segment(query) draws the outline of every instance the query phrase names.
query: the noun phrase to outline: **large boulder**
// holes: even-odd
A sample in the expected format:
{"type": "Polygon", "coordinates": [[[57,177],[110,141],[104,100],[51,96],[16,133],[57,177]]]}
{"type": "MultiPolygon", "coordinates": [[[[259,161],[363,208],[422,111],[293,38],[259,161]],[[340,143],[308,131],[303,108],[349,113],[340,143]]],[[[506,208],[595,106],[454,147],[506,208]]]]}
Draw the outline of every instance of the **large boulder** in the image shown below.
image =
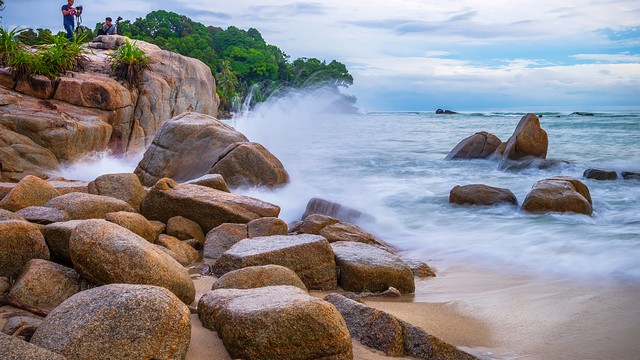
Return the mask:
{"type": "Polygon", "coordinates": [[[106,196],[82,193],[69,193],[57,197],[47,202],[44,206],[66,211],[72,220],[87,219],[104,219],[106,214],[119,211],[136,212],[136,210],[128,203],[122,200],[106,196]]]}
{"type": "Polygon", "coordinates": [[[36,176],[26,175],[0,202],[0,207],[14,212],[30,206],[41,206],[50,200],[60,195],[59,193],[52,185],[36,176]]]}
{"type": "Polygon", "coordinates": [[[210,116],[197,113],[183,113],[166,122],[158,131],[135,171],[142,184],[146,186],[152,186],[159,180],[166,177],[174,179],[179,182],[195,179],[207,173],[229,146],[234,143],[249,141],[245,136],[231,127],[210,116]]]}
{"type": "Polygon", "coordinates": [[[112,284],[80,292],[68,299],[50,313],[34,333],[31,343],[65,356],[68,360],[77,359],[184,359],[190,342],[191,328],[190,312],[187,306],[168,290],[160,287],[144,285],[112,284]]]}
{"type": "Polygon", "coordinates": [[[417,327],[396,318],[392,315],[337,294],[329,294],[324,299],[335,306],[345,320],[351,336],[366,346],[382,351],[389,356],[399,357],[408,356],[423,359],[448,360],[477,360],[477,358],[429,334],[417,327]]]}
{"type": "Polygon", "coordinates": [[[407,264],[402,261],[399,257],[380,248],[364,243],[345,241],[331,243],[335,258],[336,264],[339,270],[338,283],[344,290],[360,292],[382,292],[393,286],[402,293],[414,293],[415,287],[413,273],[407,264]]]}
{"type": "Polygon", "coordinates": [[[53,309],[59,305],[68,298],[81,291],[86,289],[88,285],[75,270],[46,260],[38,259],[32,259],[27,264],[24,270],[14,284],[9,293],[12,298],[28,305],[39,308],[53,309]]]}
{"type": "Polygon", "coordinates": [[[88,192],[91,194],[107,196],[123,200],[130,204],[137,212],[146,193],[137,176],[132,173],[119,173],[117,174],[106,174],[98,176],[96,179],[88,184],[88,192]]]}
{"type": "Polygon", "coordinates": [[[546,158],[548,146],[548,138],[547,134],[541,127],[538,117],[535,114],[529,113],[522,117],[512,135],[507,142],[502,156],[503,159],[518,160],[527,157],[534,157],[544,159],[546,158]]]}
{"type": "Polygon", "coordinates": [[[133,232],[151,243],[155,242],[157,237],[156,232],[150,222],[143,216],[137,213],[121,211],[120,212],[108,213],[105,215],[105,219],[123,227],[133,232]]]}
{"type": "Polygon", "coordinates": [[[319,290],[335,289],[337,285],[335,262],[332,249],[328,241],[321,236],[305,234],[301,235],[281,236],[267,236],[241,240],[224,253],[220,257],[214,264],[213,271],[218,277],[230,271],[250,266],[255,266],[273,264],[287,267],[296,272],[308,289],[319,290]]]}
{"type": "Polygon", "coordinates": [[[4,360],[22,360],[26,359],[33,360],[66,360],[64,356],[40,347],[19,338],[0,333],[0,354],[4,360]]]}
{"type": "Polygon", "coordinates": [[[465,205],[490,205],[507,204],[518,205],[517,199],[513,193],[509,189],[493,187],[481,184],[469,184],[471,185],[456,186],[450,191],[449,200],[450,203],[465,205]]]}
{"type": "Polygon", "coordinates": [[[334,359],[353,359],[351,339],[344,321],[334,306],[320,299],[308,295],[304,290],[291,286],[270,286],[252,289],[220,289],[211,291],[203,295],[198,304],[198,313],[200,320],[205,327],[217,332],[231,357],[249,360],[270,359],[334,359]]]}
{"type": "Polygon", "coordinates": [[[247,224],[226,223],[218,226],[207,233],[203,251],[204,258],[214,262],[225,252],[234,245],[241,240],[248,238],[248,228],[247,224]]]}
{"type": "Polygon", "coordinates": [[[245,223],[261,217],[277,217],[280,211],[278,206],[257,199],[242,195],[229,193],[198,185],[183,184],[179,185],[171,179],[161,179],[151,189],[141,204],[141,213],[148,219],[161,221],[166,223],[169,219],[175,216],[182,216],[198,223],[204,232],[208,232],[213,228],[224,223],[245,223]]]}
{"type": "Polygon", "coordinates": [[[133,284],[144,284],[160,286],[169,289],[185,303],[190,304],[195,299],[195,288],[187,269],[165,252],[134,233],[113,223],[103,220],[87,220],[75,228],[69,241],[69,251],[74,267],[84,278],[97,285],[118,283],[133,284]]]}
{"type": "Polygon", "coordinates": [[[20,274],[31,259],[39,259],[50,260],[50,253],[44,238],[37,225],[32,224],[24,221],[14,220],[8,220],[6,221],[0,221],[0,276],[5,277],[14,277],[20,274]]]}
{"type": "Polygon", "coordinates": [[[212,286],[212,290],[224,288],[241,289],[245,289],[269,286],[276,286],[285,285],[294,286],[306,291],[306,287],[297,274],[289,268],[278,265],[265,265],[261,266],[251,266],[228,272],[221,276],[212,286]]]}
{"type": "Polygon", "coordinates": [[[465,159],[482,159],[491,156],[502,143],[502,141],[495,135],[482,131],[464,139],[453,148],[444,160],[465,159]]]}
{"type": "Polygon", "coordinates": [[[219,159],[211,169],[209,173],[216,173],[222,175],[228,185],[232,187],[240,187],[245,186],[249,187],[258,186],[273,188],[283,185],[289,182],[289,176],[281,162],[276,157],[260,144],[248,142],[241,142],[230,145],[221,155],[219,159]]]}
{"type": "Polygon", "coordinates": [[[582,182],[574,178],[561,176],[552,178],[540,180],[536,182],[522,204],[522,209],[528,212],[536,213],[553,212],[572,212],[590,215],[592,214],[592,202],[589,190],[582,182]]]}

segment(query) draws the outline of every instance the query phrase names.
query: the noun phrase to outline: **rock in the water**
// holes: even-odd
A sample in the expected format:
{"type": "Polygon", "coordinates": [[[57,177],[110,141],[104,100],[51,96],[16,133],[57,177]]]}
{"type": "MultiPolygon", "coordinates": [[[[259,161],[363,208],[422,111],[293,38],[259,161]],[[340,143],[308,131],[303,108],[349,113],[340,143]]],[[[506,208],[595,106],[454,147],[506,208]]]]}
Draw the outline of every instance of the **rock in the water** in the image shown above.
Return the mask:
{"type": "Polygon", "coordinates": [[[600,180],[615,180],[619,177],[618,176],[616,171],[601,170],[603,169],[588,168],[590,169],[585,170],[583,174],[583,177],[591,179],[600,180]]]}
{"type": "Polygon", "coordinates": [[[112,222],[125,228],[133,232],[151,243],[155,242],[157,237],[156,232],[150,222],[145,217],[140,214],[122,211],[105,214],[105,219],[110,222],[112,222]]]}
{"type": "Polygon", "coordinates": [[[146,193],[145,189],[141,185],[140,181],[136,175],[132,173],[120,173],[116,174],[107,174],[99,176],[93,181],[88,184],[88,192],[91,194],[107,196],[119,199],[127,202],[137,211],[139,211],[140,205],[146,193]]]}
{"type": "Polygon", "coordinates": [[[589,190],[584,184],[575,178],[565,177],[556,177],[537,181],[523,202],[522,209],[526,211],[534,213],[555,212],[572,212],[590,215],[592,214],[592,204],[589,190]]]}
{"type": "Polygon", "coordinates": [[[207,173],[230,145],[237,142],[244,142],[249,141],[246,137],[231,127],[210,116],[196,113],[183,113],[166,122],[156,134],[152,142],[135,170],[135,174],[139,177],[142,184],[146,186],[152,186],[161,179],[166,177],[181,181],[185,181],[197,178],[207,173]]]}
{"type": "Polygon", "coordinates": [[[227,192],[231,192],[230,191],[227,184],[223,177],[219,174],[206,174],[198,178],[184,182],[188,184],[200,185],[227,192]]]}
{"type": "Polygon", "coordinates": [[[413,259],[402,259],[408,265],[412,272],[414,276],[422,278],[427,277],[436,277],[436,272],[428,264],[422,261],[413,259]]]}
{"type": "Polygon", "coordinates": [[[17,211],[30,206],[42,206],[48,201],[60,195],[56,189],[47,182],[35,176],[29,175],[20,180],[16,185],[0,202],[0,207],[10,211],[17,211]]]}
{"type": "Polygon", "coordinates": [[[572,116],[594,116],[594,114],[589,112],[573,112],[569,115],[572,116]]]}
{"type": "Polygon", "coordinates": [[[79,225],[86,220],[72,220],[70,221],[48,224],[41,229],[52,258],[61,263],[72,265],[71,258],[69,254],[69,240],[73,231],[79,225]]]}
{"type": "Polygon", "coordinates": [[[155,184],[143,201],[141,207],[141,213],[150,220],[158,220],[164,222],[175,216],[182,216],[198,223],[204,232],[208,232],[213,228],[224,223],[245,223],[261,217],[277,217],[280,211],[278,206],[247,196],[229,193],[198,185],[183,184],[179,185],[171,179],[162,179],[155,184]]]}
{"type": "Polygon", "coordinates": [[[14,277],[18,275],[22,272],[29,260],[34,259],[39,259],[50,260],[50,253],[44,238],[37,225],[32,224],[24,221],[14,220],[8,220],[6,221],[0,221],[0,276],[9,277],[14,277]]]}
{"type": "Polygon", "coordinates": [[[363,213],[358,210],[350,208],[341,204],[318,198],[312,198],[308,202],[304,213],[301,218],[301,220],[305,220],[309,215],[316,214],[324,215],[338,219],[347,222],[354,222],[359,220],[370,221],[376,220],[373,216],[363,213]]]}
{"type": "Polygon", "coordinates": [[[16,212],[15,214],[21,217],[30,222],[38,224],[45,225],[58,222],[62,222],[71,220],[70,216],[66,212],[66,211],[53,208],[38,206],[31,206],[22,209],[16,212]]]}
{"type": "Polygon", "coordinates": [[[291,228],[291,233],[306,234],[317,234],[326,238],[329,242],[344,241],[353,241],[379,245],[383,244],[375,236],[365,231],[359,227],[351,223],[343,222],[328,216],[317,214],[313,214],[306,217],[302,222],[291,228]]]}
{"type": "Polygon", "coordinates": [[[217,331],[231,357],[250,360],[273,359],[330,359],[334,360],[353,359],[351,339],[344,321],[334,306],[320,299],[308,295],[305,291],[293,286],[272,286],[252,289],[220,289],[211,291],[203,295],[198,304],[198,314],[202,323],[206,328],[217,331]]]}
{"type": "Polygon", "coordinates": [[[170,250],[174,256],[173,256],[178,262],[184,266],[191,264],[198,260],[199,254],[197,250],[196,250],[189,244],[169,235],[161,234],[158,239],[157,244],[170,250]]]}
{"type": "Polygon", "coordinates": [[[273,188],[283,185],[289,182],[289,176],[281,162],[276,157],[260,144],[248,142],[241,142],[230,145],[211,169],[209,173],[216,173],[222,175],[228,185],[235,188],[245,186],[249,187],[258,186],[273,188]]]}
{"type": "Polygon", "coordinates": [[[466,138],[456,145],[445,158],[445,160],[462,159],[482,159],[491,156],[502,143],[502,142],[497,136],[483,131],[466,138]]]}
{"type": "Polygon", "coordinates": [[[248,238],[248,226],[245,224],[240,224],[226,223],[218,226],[207,233],[203,251],[203,256],[208,259],[215,261],[226,251],[241,240],[248,238]]]}
{"type": "Polygon", "coordinates": [[[529,113],[522,117],[512,135],[506,143],[506,147],[502,155],[503,159],[518,160],[527,156],[531,156],[543,159],[546,158],[548,146],[548,138],[547,134],[541,127],[538,117],[535,114],[529,113]]]}
{"type": "Polygon", "coordinates": [[[335,306],[344,318],[350,333],[353,338],[359,341],[364,345],[384,352],[388,355],[397,357],[410,356],[422,359],[453,360],[477,360],[477,358],[427,333],[423,330],[382,311],[367,306],[338,294],[329,294],[324,299],[335,306]]]}
{"type": "Polygon", "coordinates": [[[457,114],[457,112],[449,110],[437,109],[435,112],[435,114],[457,114]]]}
{"type": "Polygon", "coordinates": [[[471,184],[462,186],[457,185],[450,191],[449,202],[462,205],[466,204],[471,205],[488,205],[509,204],[518,205],[517,199],[513,193],[509,189],[493,187],[481,184],[471,184]]]}
{"type": "Polygon", "coordinates": [[[37,308],[53,309],[62,303],[66,299],[87,288],[88,284],[82,280],[79,274],[73,269],[48,261],[40,259],[32,259],[27,264],[24,270],[16,281],[10,292],[10,296],[14,299],[37,308]]]}
{"type": "Polygon", "coordinates": [[[404,293],[413,293],[415,289],[413,274],[410,268],[397,256],[377,247],[359,242],[339,241],[331,244],[335,257],[336,264],[339,270],[338,283],[344,290],[360,292],[368,291],[373,292],[381,292],[393,287],[404,293]]]}
{"type": "Polygon", "coordinates": [[[191,328],[190,312],[187,306],[168,290],[160,287],[145,285],[113,284],[99,287],[81,292],[68,299],[50,313],[32,337],[31,343],[63,355],[68,359],[184,359],[190,342],[191,328]]]}
{"type": "Polygon", "coordinates": [[[57,197],[47,202],[45,206],[66,211],[73,220],[86,219],[104,219],[107,213],[122,211],[131,212],[137,212],[130,204],[122,200],[106,196],[83,193],[69,193],[57,197]]]}
{"type": "Polygon", "coordinates": [[[294,286],[306,291],[306,287],[297,274],[289,268],[277,265],[265,265],[261,266],[251,266],[228,272],[220,277],[213,285],[212,290],[225,288],[232,289],[246,289],[270,286],[276,286],[285,285],[294,286]]]}
{"type": "Polygon", "coordinates": [[[250,266],[255,266],[273,264],[287,267],[296,272],[308,289],[317,290],[323,290],[336,289],[337,283],[334,255],[329,243],[323,236],[302,234],[304,235],[258,237],[241,240],[220,256],[214,265],[213,270],[218,277],[230,271],[250,266]]]}
{"type": "Polygon", "coordinates": [[[2,355],[2,359],[9,360],[65,360],[65,357],[56,353],[45,349],[23,340],[16,337],[10,336],[0,332],[0,355],[2,355]]]}
{"type": "Polygon", "coordinates": [[[197,223],[186,218],[181,216],[176,216],[168,219],[166,231],[167,235],[169,235],[181,240],[195,239],[201,246],[205,243],[205,236],[201,228],[197,223]]]}
{"type": "Polygon", "coordinates": [[[286,223],[282,219],[273,217],[266,217],[253,220],[247,223],[248,235],[249,238],[259,237],[263,236],[282,235],[288,235],[288,228],[286,223]]]}
{"type": "Polygon", "coordinates": [[[622,178],[626,180],[633,179],[640,180],[640,173],[636,172],[623,171],[621,174],[622,178]]]}
{"type": "Polygon", "coordinates": [[[144,284],[160,286],[169,289],[185,303],[190,304],[195,299],[195,288],[186,268],[165,252],[134,233],[116,224],[103,220],[87,220],[75,228],[69,241],[69,251],[74,267],[84,278],[97,285],[118,283],[131,284],[144,284]]]}

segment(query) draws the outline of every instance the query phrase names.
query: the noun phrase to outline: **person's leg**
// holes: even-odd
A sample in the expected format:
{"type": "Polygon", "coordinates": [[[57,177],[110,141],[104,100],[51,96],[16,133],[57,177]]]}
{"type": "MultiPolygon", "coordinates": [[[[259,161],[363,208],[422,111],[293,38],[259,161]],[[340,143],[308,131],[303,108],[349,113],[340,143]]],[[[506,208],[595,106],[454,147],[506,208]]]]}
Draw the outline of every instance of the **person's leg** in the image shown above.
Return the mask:
{"type": "Polygon", "coordinates": [[[74,39],[73,38],[73,30],[74,26],[70,24],[64,24],[64,26],[66,33],[66,37],[70,40],[74,39]]]}

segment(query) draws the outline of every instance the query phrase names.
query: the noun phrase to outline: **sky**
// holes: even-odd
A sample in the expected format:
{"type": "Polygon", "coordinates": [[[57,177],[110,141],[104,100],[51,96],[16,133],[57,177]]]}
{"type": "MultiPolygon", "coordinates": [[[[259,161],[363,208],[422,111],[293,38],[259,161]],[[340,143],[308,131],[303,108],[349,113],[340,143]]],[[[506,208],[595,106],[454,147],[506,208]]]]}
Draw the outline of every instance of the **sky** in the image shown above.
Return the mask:
{"type": "MultiPolygon", "coordinates": [[[[84,5],[83,24],[91,28],[107,16],[133,20],[157,9],[178,12],[204,24],[225,28],[232,25],[244,29],[257,28],[268,43],[276,45],[293,59],[300,57],[314,57],[329,61],[335,59],[345,64],[354,78],[354,85],[345,91],[358,96],[358,105],[368,111],[420,110],[429,111],[438,108],[464,111],[485,109],[589,111],[603,109],[640,109],[640,0],[451,0],[447,1],[403,0],[358,0],[290,1],[283,0],[243,1],[172,0],[164,1],[132,0],[76,0],[76,5],[84,5]]],[[[37,0],[5,0],[5,8],[1,13],[3,26],[10,28],[17,26],[62,30],[61,1],[37,0]]]]}

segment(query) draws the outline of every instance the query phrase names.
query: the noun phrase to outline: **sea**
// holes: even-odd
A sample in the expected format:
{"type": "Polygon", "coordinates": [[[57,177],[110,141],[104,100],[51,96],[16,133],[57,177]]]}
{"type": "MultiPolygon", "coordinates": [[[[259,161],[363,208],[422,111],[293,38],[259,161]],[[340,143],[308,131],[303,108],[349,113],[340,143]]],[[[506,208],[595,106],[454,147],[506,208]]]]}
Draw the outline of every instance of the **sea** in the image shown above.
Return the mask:
{"type": "MultiPolygon", "coordinates": [[[[511,111],[466,111],[449,115],[436,115],[435,111],[331,113],[333,98],[314,92],[286,94],[258,105],[250,111],[240,112],[226,122],[245,134],[251,141],[260,143],[280,159],[292,179],[290,184],[274,191],[251,188],[236,191],[281,205],[281,218],[288,222],[299,221],[310,198],[318,197],[359,210],[374,218],[357,224],[395,247],[404,255],[446,268],[451,264],[469,264],[540,277],[557,276],[587,282],[619,282],[640,286],[640,180],[600,181],[582,178],[587,168],[640,172],[640,111],[595,111],[592,116],[581,116],[570,113],[584,110],[550,111],[543,106],[511,111]],[[488,207],[451,205],[448,200],[450,191],[456,185],[481,184],[510,189],[521,204],[536,181],[559,175],[573,176],[588,185],[593,201],[593,216],[567,213],[529,214],[517,207],[508,205],[488,207]],[[463,139],[480,131],[487,131],[505,141],[510,137],[519,121],[528,112],[537,114],[549,140],[547,159],[563,160],[560,165],[547,169],[501,170],[497,162],[489,160],[443,160],[449,151],[463,139]]],[[[99,161],[71,166],[60,174],[70,178],[96,177],[99,173],[133,171],[136,163],[105,157],[99,161]]]]}

